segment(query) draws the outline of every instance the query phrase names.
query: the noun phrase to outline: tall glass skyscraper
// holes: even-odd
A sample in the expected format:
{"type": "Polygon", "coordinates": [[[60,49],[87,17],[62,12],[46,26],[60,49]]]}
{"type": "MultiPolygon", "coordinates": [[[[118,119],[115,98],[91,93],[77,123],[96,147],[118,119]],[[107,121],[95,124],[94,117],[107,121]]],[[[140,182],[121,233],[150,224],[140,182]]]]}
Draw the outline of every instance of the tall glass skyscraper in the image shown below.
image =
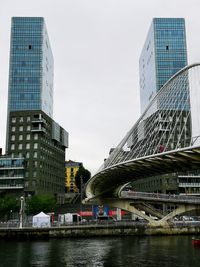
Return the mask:
{"type": "Polygon", "coordinates": [[[25,160],[24,177],[23,187],[22,191],[25,196],[37,194],[52,193],[61,203],[64,198],[65,180],[65,148],[68,147],[68,133],[57,123],[52,119],[53,113],[53,58],[44,18],[40,17],[14,17],[12,20],[11,32],[10,53],[9,83],[8,104],[7,138],[6,153],[11,158],[22,158],[25,160]]]}
{"type": "Polygon", "coordinates": [[[43,17],[13,17],[12,20],[11,32],[10,55],[9,85],[8,111],[31,110],[41,110],[51,117],[53,116],[53,57],[45,24],[43,17]]]}
{"type": "Polygon", "coordinates": [[[154,18],[150,27],[139,61],[140,81],[140,90],[141,112],[143,112],[149,103],[161,87],[178,71],[187,65],[187,51],[186,44],[185,21],[183,18],[154,18]]]}

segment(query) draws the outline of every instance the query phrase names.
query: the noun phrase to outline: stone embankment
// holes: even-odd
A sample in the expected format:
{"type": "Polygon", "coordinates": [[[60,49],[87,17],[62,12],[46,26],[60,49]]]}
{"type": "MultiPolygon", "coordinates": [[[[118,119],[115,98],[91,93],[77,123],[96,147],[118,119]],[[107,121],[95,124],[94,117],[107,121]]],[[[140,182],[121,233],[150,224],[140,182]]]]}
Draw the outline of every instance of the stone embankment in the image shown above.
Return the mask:
{"type": "Polygon", "coordinates": [[[63,238],[84,237],[84,238],[88,237],[115,236],[148,235],[173,235],[190,234],[195,235],[200,234],[200,226],[184,226],[154,227],[150,227],[146,225],[119,225],[121,226],[115,225],[72,225],[70,226],[55,227],[45,228],[21,228],[23,229],[15,228],[6,228],[8,229],[2,228],[0,230],[0,239],[27,239],[50,238],[63,238]]]}

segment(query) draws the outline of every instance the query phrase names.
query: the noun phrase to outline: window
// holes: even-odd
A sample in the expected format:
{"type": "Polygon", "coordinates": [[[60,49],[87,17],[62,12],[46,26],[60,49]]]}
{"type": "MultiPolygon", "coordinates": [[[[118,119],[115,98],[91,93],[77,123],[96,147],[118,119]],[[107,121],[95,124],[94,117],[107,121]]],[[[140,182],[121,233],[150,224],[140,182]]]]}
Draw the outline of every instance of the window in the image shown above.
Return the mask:
{"type": "Polygon", "coordinates": [[[32,48],[32,46],[30,45],[28,47],[30,51],[32,48]]]}
{"type": "Polygon", "coordinates": [[[167,50],[169,50],[169,46],[167,44],[166,49],[167,50]]]}
{"type": "Polygon", "coordinates": [[[29,124],[27,127],[27,131],[30,131],[31,130],[31,126],[29,124]]]}
{"type": "Polygon", "coordinates": [[[20,133],[19,138],[20,141],[23,140],[23,134],[22,136],[20,133]]]}
{"type": "Polygon", "coordinates": [[[15,135],[11,135],[11,141],[15,141],[15,135]]]}
{"type": "Polygon", "coordinates": [[[22,157],[23,156],[21,152],[17,154],[19,155],[17,156],[22,157]]]}
{"type": "Polygon", "coordinates": [[[26,149],[30,149],[30,143],[27,143],[26,145],[26,149]]]}
{"type": "Polygon", "coordinates": [[[27,134],[26,136],[26,140],[30,140],[30,134],[27,134]]]}
{"type": "Polygon", "coordinates": [[[19,126],[19,131],[23,131],[23,126],[19,126]]]}
{"type": "Polygon", "coordinates": [[[38,147],[38,143],[34,143],[34,149],[37,149],[38,147]]]}
{"type": "Polygon", "coordinates": [[[29,158],[30,157],[30,153],[28,152],[26,152],[26,158],[29,158]]]}
{"type": "Polygon", "coordinates": [[[38,140],[38,134],[36,132],[34,135],[34,140],[38,140]]]}
{"type": "Polygon", "coordinates": [[[14,150],[15,149],[15,145],[13,143],[11,146],[11,150],[14,150]]]}
{"type": "Polygon", "coordinates": [[[36,158],[37,158],[37,152],[34,152],[33,157],[36,158]]]}
{"type": "Polygon", "coordinates": [[[31,119],[30,116],[27,116],[27,122],[30,122],[31,119]]]}
{"type": "Polygon", "coordinates": [[[16,123],[16,118],[14,117],[12,117],[11,121],[13,122],[11,123],[16,123]]]}
{"type": "Polygon", "coordinates": [[[12,126],[11,131],[14,132],[15,132],[16,128],[15,126],[12,126]]]}
{"type": "Polygon", "coordinates": [[[19,122],[23,122],[23,117],[20,117],[19,122]]]}
{"type": "Polygon", "coordinates": [[[37,167],[37,161],[33,161],[33,167],[37,167]]]}
{"type": "Polygon", "coordinates": [[[26,62],[24,61],[22,61],[21,64],[22,67],[25,67],[26,66],[26,62]]]}
{"type": "Polygon", "coordinates": [[[22,150],[22,144],[19,144],[18,147],[19,150],[22,150]]]}

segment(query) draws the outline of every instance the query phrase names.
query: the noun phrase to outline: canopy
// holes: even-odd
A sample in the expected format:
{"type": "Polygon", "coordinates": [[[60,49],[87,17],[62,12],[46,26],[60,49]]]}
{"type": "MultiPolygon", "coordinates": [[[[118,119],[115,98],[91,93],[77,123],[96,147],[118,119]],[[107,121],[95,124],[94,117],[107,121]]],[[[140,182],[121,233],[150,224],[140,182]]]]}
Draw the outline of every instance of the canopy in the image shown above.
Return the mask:
{"type": "Polygon", "coordinates": [[[40,213],[34,216],[33,215],[32,226],[35,227],[50,227],[50,216],[42,212],[40,212],[40,213]]]}

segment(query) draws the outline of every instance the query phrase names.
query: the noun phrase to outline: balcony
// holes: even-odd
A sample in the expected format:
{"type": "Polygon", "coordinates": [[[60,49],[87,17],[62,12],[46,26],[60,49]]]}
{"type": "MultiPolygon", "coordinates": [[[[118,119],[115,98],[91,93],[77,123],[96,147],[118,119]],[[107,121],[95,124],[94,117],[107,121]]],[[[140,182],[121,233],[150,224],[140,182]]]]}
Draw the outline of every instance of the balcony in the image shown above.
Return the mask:
{"type": "Polygon", "coordinates": [[[36,126],[32,126],[31,131],[32,132],[46,132],[46,129],[44,127],[43,128],[41,124],[40,124],[36,126]]]}
{"type": "Polygon", "coordinates": [[[34,123],[32,124],[37,123],[46,123],[45,119],[41,117],[42,118],[32,118],[31,123],[34,123]]]}
{"type": "Polygon", "coordinates": [[[186,188],[191,187],[189,188],[196,187],[200,187],[200,183],[179,183],[179,185],[177,186],[186,188]]]}
{"type": "Polygon", "coordinates": [[[22,175],[16,176],[12,176],[0,175],[0,181],[5,180],[15,180],[24,179],[24,176],[22,175]]]}
{"type": "Polygon", "coordinates": [[[5,189],[3,190],[8,189],[23,189],[24,187],[24,185],[22,184],[14,184],[16,185],[9,184],[11,185],[7,184],[1,184],[0,187],[0,189],[5,189]]]}

